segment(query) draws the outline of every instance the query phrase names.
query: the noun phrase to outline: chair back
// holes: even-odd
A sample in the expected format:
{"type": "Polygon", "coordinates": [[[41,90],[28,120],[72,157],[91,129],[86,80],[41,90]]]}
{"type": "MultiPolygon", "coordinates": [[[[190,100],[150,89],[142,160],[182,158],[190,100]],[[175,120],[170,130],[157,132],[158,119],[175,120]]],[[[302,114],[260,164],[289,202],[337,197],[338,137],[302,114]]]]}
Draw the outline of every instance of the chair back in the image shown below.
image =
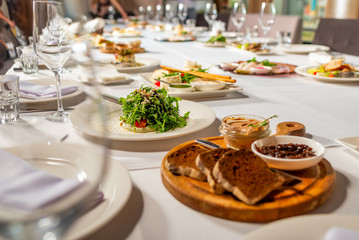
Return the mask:
{"type": "MultiPolygon", "coordinates": [[[[290,15],[276,15],[274,23],[270,30],[267,34],[268,37],[273,38],[277,38],[277,31],[284,31],[291,32],[291,39],[292,43],[301,43],[302,33],[302,18],[298,16],[290,15]]],[[[246,15],[246,19],[241,29],[241,32],[246,32],[246,29],[249,28],[252,30],[255,25],[257,25],[259,30],[259,37],[263,37],[263,32],[261,28],[258,20],[259,14],[250,13],[246,15]]],[[[227,31],[236,31],[237,29],[229,17],[227,31]]]]}
{"type": "Polygon", "coordinates": [[[359,35],[359,30],[358,32],[359,24],[359,19],[340,19],[326,18],[322,18],[316,31],[314,41],[313,39],[313,44],[320,44],[328,46],[334,51],[354,55],[359,55],[359,41],[358,43],[359,35]]]}

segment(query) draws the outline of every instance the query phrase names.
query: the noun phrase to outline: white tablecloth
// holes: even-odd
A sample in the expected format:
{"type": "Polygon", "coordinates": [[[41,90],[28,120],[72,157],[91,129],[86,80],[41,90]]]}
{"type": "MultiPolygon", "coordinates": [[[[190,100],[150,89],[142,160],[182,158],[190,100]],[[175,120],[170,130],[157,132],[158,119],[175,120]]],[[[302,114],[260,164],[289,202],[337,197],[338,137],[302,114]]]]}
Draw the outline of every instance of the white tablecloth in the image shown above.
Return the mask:
{"type": "MultiPolygon", "coordinates": [[[[218,127],[221,119],[227,115],[239,113],[252,114],[268,117],[276,114],[280,117],[271,121],[271,128],[275,132],[275,124],[284,121],[298,121],[305,125],[308,133],[316,140],[326,145],[334,144],[334,139],[352,136],[359,136],[359,93],[359,83],[348,83],[338,84],[321,82],[294,74],[289,76],[260,76],[232,75],[244,90],[219,99],[209,99],[197,101],[210,107],[215,111],[217,119],[209,128],[190,135],[163,141],[149,141],[144,144],[133,142],[124,142],[116,149],[111,149],[111,157],[120,162],[130,171],[134,186],[134,190],[128,203],[115,219],[88,239],[175,239],[237,239],[263,225],[225,220],[200,213],[180,203],[165,189],[161,181],[160,164],[165,154],[173,147],[183,142],[201,137],[206,137],[219,135],[218,127]]],[[[230,75],[215,67],[219,63],[250,59],[255,55],[249,54],[245,55],[234,48],[208,48],[197,42],[174,43],[170,42],[156,42],[154,33],[144,32],[141,40],[146,52],[135,56],[160,59],[162,64],[182,69],[185,60],[194,60],[206,68],[212,65],[210,72],[230,75]]],[[[327,148],[325,157],[335,168],[337,176],[335,191],[328,201],[308,214],[323,213],[359,214],[358,200],[359,196],[359,156],[341,147],[327,148]]],[[[52,123],[42,118],[43,113],[22,113],[21,119],[48,137],[59,140],[64,134],[69,134],[67,142],[87,141],[67,123],[52,123]]],[[[258,60],[270,59],[270,61],[304,65],[309,64],[308,55],[279,54],[274,56],[257,57],[258,60]]],[[[124,96],[143,83],[138,75],[132,74],[133,81],[128,84],[105,87],[103,91],[118,96],[124,96]]],[[[17,137],[31,141],[31,136],[8,136],[5,128],[0,135],[1,139],[8,138],[1,142],[1,147],[8,146],[17,141],[17,137]]],[[[36,75],[26,75],[17,73],[21,80],[53,75],[47,71],[42,71],[36,75]]],[[[348,62],[358,65],[359,57],[344,55],[348,62]]],[[[97,52],[97,58],[112,58],[112,55],[101,54],[97,52]]],[[[71,79],[71,74],[64,77],[71,79]]],[[[13,73],[10,69],[8,74],[13,73]]]]}

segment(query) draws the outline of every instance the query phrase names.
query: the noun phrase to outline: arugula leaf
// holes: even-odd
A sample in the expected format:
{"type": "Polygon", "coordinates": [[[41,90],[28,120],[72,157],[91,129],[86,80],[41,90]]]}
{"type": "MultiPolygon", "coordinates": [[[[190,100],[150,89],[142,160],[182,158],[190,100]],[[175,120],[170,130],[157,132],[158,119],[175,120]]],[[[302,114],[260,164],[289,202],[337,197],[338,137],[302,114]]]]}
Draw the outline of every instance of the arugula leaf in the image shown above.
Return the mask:
{"type": "Polygon", "coordinates": [[[270,120],[270,119],[278,117],[278,115],[274,115],[272,116],[268,118],[267,118],[261,122],[255,125],[251,124],[250,124],[247,126],[251,126],[255,128],[262,126],[266,126],[268,124],[268,120],[270,120]]]}
{"type": "Polygon", "coordinates": [[[226,38],[221,34],[219,34],[219,35],[211,37],[206,43],[222,42],[226,42],[226,38]]]}
{"type": "Polygon", "coordinates": [[[267,59],[263,61],[260,63],[264,66],[277,66],[277,64],[269,62],[269,60],[267,59]]]}

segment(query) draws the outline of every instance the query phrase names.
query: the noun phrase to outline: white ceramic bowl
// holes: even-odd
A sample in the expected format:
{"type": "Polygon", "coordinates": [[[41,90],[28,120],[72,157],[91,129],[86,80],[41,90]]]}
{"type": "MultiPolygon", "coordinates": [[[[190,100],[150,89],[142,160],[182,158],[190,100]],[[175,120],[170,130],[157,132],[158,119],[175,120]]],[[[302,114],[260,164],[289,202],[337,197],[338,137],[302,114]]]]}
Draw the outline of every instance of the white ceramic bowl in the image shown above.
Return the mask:
{"type": "Polygon", "coordinates": [[[190,92],[194,91],[194,86],[190,84],[186,83],[173,83],[170,85],[174,85],[178,87],[174,87],[168,86],[168,91],[172,93],[177,93],[190,92]],[[184,86],[190,86],[188,87],[182,87],[184,86]]]}
{"type": "Polygon", "coordinates": [[[320,162],[324,155],[325,149],[321,144],[313,140],[307,138],[294,136],[270,136],[270,137],[259,139],[252,143],[251,148],[253,152],[261,158],[271,167],[283,170],[299,170],[303,169],[308,168],[315,165],[320,162]],[[257,151],[257,148],[260,148],[264,146],[271,146],[281,144],[290,144],[288,143],[299,144],[303,144],[307,145],[312,148],[316,156],[306,158],[294,159],[290,159],[271,157],[263,154],[257,151]]]}
{"type": "Polygon", "coordinates": [[[191,83],[197,91],[209,91],[218,90],[224,88],[226,85],[226,83],[221,81],[208,81],[200,79],[196,79],[191,82],[191,83]]]}

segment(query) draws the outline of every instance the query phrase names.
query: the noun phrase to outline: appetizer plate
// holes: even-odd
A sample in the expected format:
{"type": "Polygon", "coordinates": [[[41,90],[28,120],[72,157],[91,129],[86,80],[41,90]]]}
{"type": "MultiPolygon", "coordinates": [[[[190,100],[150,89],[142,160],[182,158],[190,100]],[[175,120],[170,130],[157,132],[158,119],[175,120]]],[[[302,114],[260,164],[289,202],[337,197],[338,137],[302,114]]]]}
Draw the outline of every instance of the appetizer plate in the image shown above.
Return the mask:
{"type": "MultiPolygon", "coordinates": [[[[175,92],[177,93],[168,92],[169,95],[176,97],[180,97],[184,99],[204,99],[209,98],[222,97],[227,95],[232,92],[242,91],[243,89],[240,87],[235,85],[227,84],[223,89],[206,91],[202,91],[184,92],[175,92]]],[[[146,72],[148,73],[143,73],[139,74],[142,78],[145,84],[146,84],[154,88],[158,88],[151,80],[151,79],[153,72],[146,72]]]]}
{"type": "Polygon", "coordinates": [[[200,42],[203,46],[207,47],[222,48],[226,47],[227,43],[226,45],[226,42],[216,42],[210,43],[204,42],[200,42]]]}
{"type": "MultiPolygon", "coordinates": [[[[107,117],[108,115],[108,130],[107,137],[111,140],[136,141],[141,141],[165,139],[172,138],[189,134],[199,131],[211,125],[216,118],[214,111],[210,108],[202,104],[185,100],[179,102],[180,115],[184,115],[187,111],[191,111],[187,122],[187,126],[170,131],[162,133],[151,132],[147,133],[136,133],[126,130],[120,126],[119,117],[122,113],[122,109],[121,105],[109,102],[105,104],[108,110],[107,117]]],[[[69,119],[71,125],[76,129],[85,134],[95,137],[101,136],[99,123],[101,122],[100,116],[97,115],[95,109],[96,109],[94,105],[90,103],[84,103],[71,112],[69,119]],[[90,123],[86,116],[92,116],[90,123]]]]}
{"type": "Polygon", "coordinates": [[[287,45],[289,46],[282,45],[275,47],[276,52],[277,51],[289,53],[302,54],[306,54],[311,52],[322,51],[328,51],[331,49],[327,46],[322,45],[306,44],[290,44],[292,45],[287,45]]]}
{"type": "Polygon", "coordinates": [[[194,41],[196,38],[193,36],[180,36],[178,37],[173,38],[169,37],[158,37],[154,39],[161,42],[183,42],[194,41]]]}
{"type": "MultiPolygon", "coordinates": [[[[113,160],[109,162],[110,166],[107,173],[102,180],[100,191],[104,194],[104,200],[81,216],[73,225],[66,234],[65,239],[81,239],[98,230],[116,216],[125,205],[129,198],[132,190],[132,185],[130,177],[127,171],[119,162],[113,160]]],[[[32,156],[31,164],[41,169],[46,170],[58,176],[68,176],[68,172],[76,172],[84,168],[91,168],[91,164],[89,164],[89,155],[98,154],[95,152],[90,152],[83,146],[65,143],[49,143],[34,144],[30,145],[32,156]],[[76,162],[72,161],[76,158],[76,162]],[[86,165],[85,167],[81,163],[86,165]]],[[[5,149],[24,159],[28,158],[26,149],[15,147],[5,149]]],[[[102,156],[94,156],[99,158],[102,156]]]]}
{"type": "MultiPolygon", "coordinates": [[[[313,215],[299,216],[277,221],[265,225],[255,230],[242,238],[244,240],[252,240],[275,239],[289,239],[294,240],[313,239],[346,239],[344,235],[331,238],[325,238],[325,235],[328,230],[335,227],[345,228],[349,230],[359,231],[359,227],[358,223],[359,219],[359,216],[351,215],[322,214],[321,214],[317,214],[313,215]]],[[[347,239],[358,239],[356,238],[349,238],[347,239]]]]}
{"type": "Polygon", "coordinates": [[[358,154],[359,154],[359,137],[346,137],[348,138],[344,138],[336,139],[336,141],[345,147],[354,152],[358,154]]]}
{"type": "Polygon", "coordinates": [[[101,63],[106,64],[111,64],[116,67],[117,71],[122,72],[128,73],[136,71],[138,71],[153,67],[158,66],[161,62],[160,60],[151,58],[136,58],[136,62],[142,65],[138,66],[132,67],[124,67],[118,66],[114,63],[114,59],[112,59],[100,60],[101,63]]]}
{"type": "Polygon", "coordinates": [[[295,69],[295,72],[303,76],[304,76],[316,79],[316,80],[328,82],[358,82],[359,80],[359,78],[357,77],[349,78],[351,77],[346,78],[340,77],[332,77],[318,76],[308,73],[308,69],[318,67],[316,66],[300,66],[295,69]]]}
{"type": "MultiPolygon", "coordinates": [[[[30,110],[34,109],[41,110],[53,110],[57,109],[57,96],[52,98],[40,99],[34,99],[20,98],[20,110],[30,110]]],[[[78,88],[75,92],[62,96],[63,103],[65,107],[76,105],[85,99],[85,95],[83,91],[83,85],[77,81],[62,79],[60,84],[63,86],[78,86],[78,88]]],[[[53,79],[43,78],[45,79],[41,79],[25,80],[32,83],[42,85],[48,86],[55,85],[55,80],[53,79]]]]}

